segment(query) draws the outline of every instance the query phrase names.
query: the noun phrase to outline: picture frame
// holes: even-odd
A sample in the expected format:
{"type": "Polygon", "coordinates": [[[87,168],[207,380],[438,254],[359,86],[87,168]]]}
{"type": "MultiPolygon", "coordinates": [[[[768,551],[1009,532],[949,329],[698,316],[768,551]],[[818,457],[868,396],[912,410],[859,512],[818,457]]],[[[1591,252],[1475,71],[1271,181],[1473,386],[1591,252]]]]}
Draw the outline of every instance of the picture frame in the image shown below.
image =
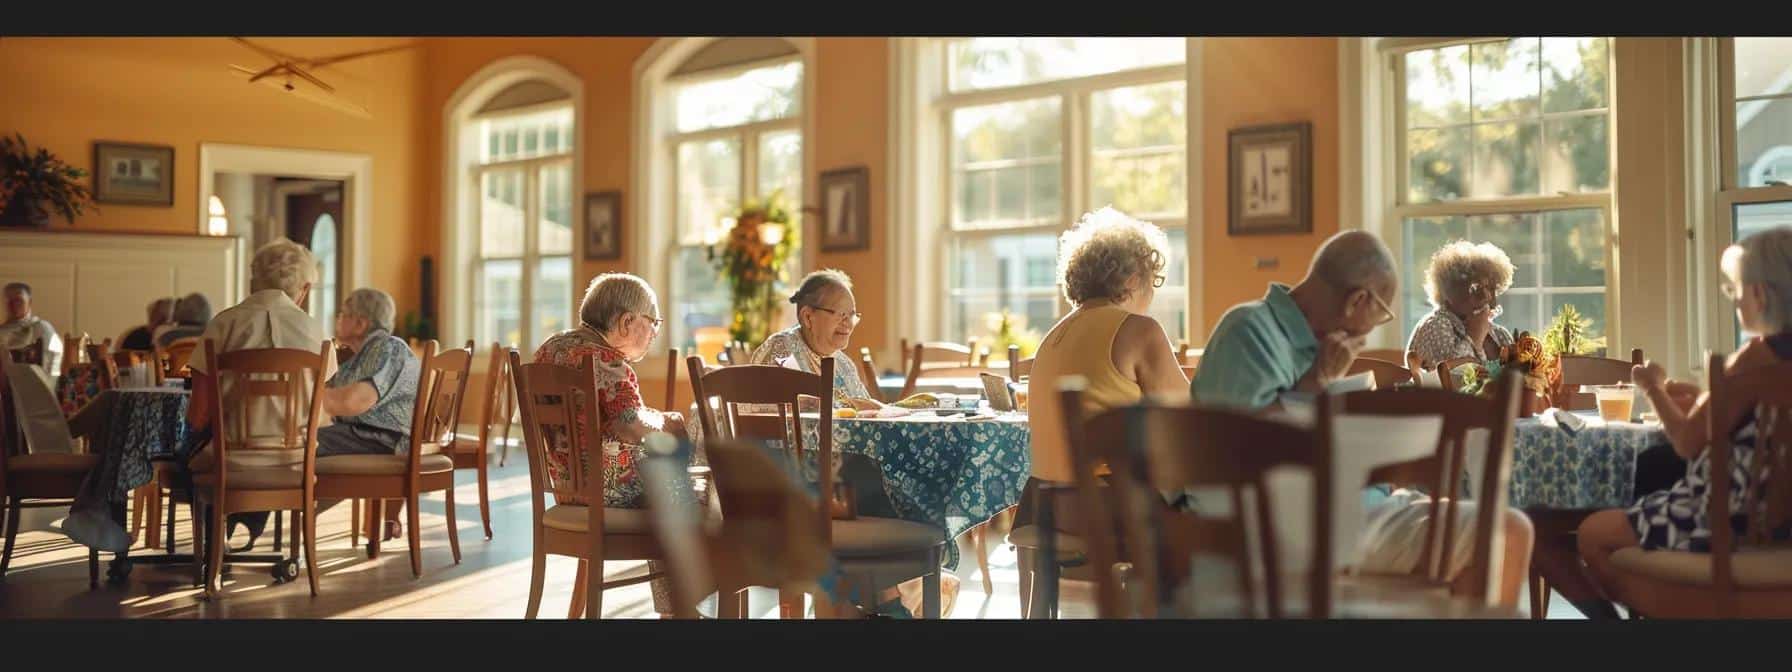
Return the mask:
{"type": "Polygon", "coordinates": [[[1312,126],[1309,121],[1238,128],[1228,131],[1228,236],[1312,233],[1313,229],[1312,216],[1312,126]]]}
{"type": "Polygon", "coordinates": [[[870,248],[869,213],[869,171],[866,166],[860,165],[821,172],[819,183],[819,193],[821,200],[820,249],[825,252],[863,250],[870,248]]]}
{"type": "Polygon", "coordinates": [[[617,260],[621,258],[622,240],[622,192],[613,190],[586,194],[583,225],[584,258],[589,261],[617,260]]]}
{"type": "Polygon", "coordinates": [[[113,204],[167,206],[173,206],[174,148],[169,146],[103,141],[95,141],[94,146],[94,157],[92,169],[94,198],[96,202],[113,204]]]}

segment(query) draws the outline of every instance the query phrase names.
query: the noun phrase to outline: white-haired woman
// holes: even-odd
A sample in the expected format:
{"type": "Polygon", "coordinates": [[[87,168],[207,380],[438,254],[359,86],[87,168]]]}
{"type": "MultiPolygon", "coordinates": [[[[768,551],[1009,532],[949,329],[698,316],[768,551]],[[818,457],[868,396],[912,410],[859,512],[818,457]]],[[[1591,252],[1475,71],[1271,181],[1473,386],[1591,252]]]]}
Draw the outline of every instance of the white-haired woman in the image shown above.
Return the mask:
{"type": "MultiPolygon", "coordinates": [[[[1746,531],[1747,515],[1743,505],[1744,494],[1765,484],[1755,482],[1756,419],[1752,410],[1743,410],[1738,417],[1710,419],[1709,397],[1691,383],[1668,380],[1659,364],[1651,362],[1633,369],[1633,380],[1648,394],[1677,453],[1690,462],[1685,476],[1670,488],[1644,495],[1629,508],[1600,511],[1586,518],[1578,530],[1579,550],[1593,576],[1603,580],[1614,576],[1609,557],[1617,550],[1639,546],[1646,550],[1708,552],[1712,523],[1707,515],[1710,461],[1703,448],[1710,440],[1710,426],[1732,428],[1729,500],[1731,520],[1715,524],[1728,524],[1739,535],[1746,531]]],[[[1725,250],[1720,263],[1722,292],[1734,302],[1737,320],[1751,338],[1726,361],[1726,375],[1792,360],[1792,227],[1783,226],[1754,234],[1725,250]]],[[[1595,587],[1556,580],[1552,583],[1571,599],[1598,591],[1595,587]]],[[[1775,539],[1792,538],[1792,525],[1771,531],[1775,539]]],[[[1607,605],[1605,616],[1616,616],[1607,605]]],[[[1576,572],[1565,578],[1582,579],[1576,572]]]]}
{"type": "Polygon", "coordinates": [[[1508,255],[1495,244],[1454,241],[1434,252],[1425,273],[1424,287],[1433,310],[1420,321],[1410,336],[1407,350],[1418,355],[1424,368],[1434,368],[1444,361],[1465,357],[1481,360],[1495,358],[1501,349],[1513,344],[1511,331],[1492,322],[1499,314],[1498,297],[1510,287],[1515,268],[1508,255]]]}
{"type": "MultiPolygon", "coordinates": [[[[1045,481],[1067,484],[1075,481],[1064,425],[1066,413],[1088,413],[1135,403],[1145,396],[1187,399],[1190,383],[1180,367],[1163,326],[1148,314],[1156,289],[1164,284],[1170,246],[1166,234],[1157,226],[1131,218],[1110,207],[1089,213],[1061,237],[1057,272],[1066,299],[1073,309],[1055,324],[1040,342],[1029,379],[1031,454],[1031,475],[1022,492],[1014,526],[1031,525],[1037,516],[1037,491],[1045,481]],[[1058,382],[1067,376],[1081,376],[1085,381],[1082,409],[1060,408],[1058,382]]],[[[1074,533],[1081,527],[1073,502],[1061,497],[1053,505],[1055,528],[1074,533]]],[[[1024,592],[1030,577],[1022,576],[1024,592]]]]}
{"type": "Polygon", "coordinates": [[[869,398],[866,381],[861,381],[856,363],[845,351],[862,315],[857,309],[850,279],[845,273],[825,268],[806,275],[788,301],[797,306],[797,324],[769,336],[751,355],[751,363],[759,365],[790,366],[812,374],[819,374],[822,358],[832,358],[836,361],[833,407],[867,409],[882,407],[880,403],[869,398]]]}
{"type": "MultiPolygon", "coordinates": [[[[381,290],[361,287],[346,295],[335,317],[334,332],[337,342],[353,353],[326,382],[321,410],[333,418],[333,424],[318,428],[316,456],[367,454],[389,455],[402,454],[407,450],[420,377],[420,362],[404,340],[389,333],[396,314],[394,299],[381,290]]],[[[405,500],[395,498],[386,502],[385,539],[396,539],[403,533],[399,517],[405,500]]]]}

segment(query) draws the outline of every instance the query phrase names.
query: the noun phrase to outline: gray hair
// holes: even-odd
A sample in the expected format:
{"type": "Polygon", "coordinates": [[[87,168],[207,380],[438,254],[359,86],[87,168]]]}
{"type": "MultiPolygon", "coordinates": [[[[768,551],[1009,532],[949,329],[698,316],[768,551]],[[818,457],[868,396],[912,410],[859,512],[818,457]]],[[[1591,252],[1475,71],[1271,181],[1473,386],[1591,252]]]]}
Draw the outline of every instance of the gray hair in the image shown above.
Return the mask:
{"type": "Polygon", "coordinates": [[[1746,285],[1762,285],[1765,293],[1762,319],[1767,335],[1792,331],[1792,227],[1783,225],[1756,233],[1731,246],[1725,255],[1738,254],[1737,266],[1739,279],[1746,285]]]}
{"type": "Polygon", "coordinates": [[[344,298],[341,310],[344,315],[363,318],[370,322],[371,328],[391,331],[396,315],[395,303],[391,296],[381,290],[370,288],[360,288],[351,292],[344,298]]]}
{"type": "Polygon", "coordinates": [[[1378,280],[1385,280],[1398,286],[1395,257],[1385,243],[1371,233],[1359,230],[1349,230],[1333,235],[1322,244],[1314,256],[1308,275],[1317,278],[1339,292],[1367,287],[1378,280]]]}
{"type": "Polygon", "coordinates": [[[1432,307],[1442,307],[1447,298],[1465,296],[1471,284],[1482,281],[1491,281],[1495,294],[1503,294],[1511,285],[1515,267],[1507,253],[1492,243],[1485,242],[1477,244],[1464,240],[1458,240],[1445,245],[1433,253],[1425,272],[1424,288],[1432,307]]]}
{"type": "Polygon", "coordinates": [[[305,285],[316,281],[317,270],[315,260],[308,249],[288,239],[281,237],[259,248],[252,258],[250,272],[250,292],[257,292],[277,288],[296,301],[305,285]]]}
{"type": "Polygon", "coordinates": [[[30,286],[23,282],[13,282],[5,285],[2,291],[7,292],[19,292],[27,296],[32,295],[32,290],[30,286]]]}
{"type": "Polygon", "coordinates": [[[1126,300],[1128,293],[1125,285],[1129,279],[1143,275],[1148,283],[1150,275],[1162,272],[1169,262],[1168,236],[1156,225],[1134,219],[1111,207],[1105,207],[1084,215],[1075,226],[1061,235],[1058,265],[1059,276],[1066,299],[1074,306],[1097,299],[1126,300]]]}
{"type": "Polygon", "coordinates": [[[202,326],[209,322],[212,316],[212,308],[208,300],[203,294],[193,293],[179,299],[174,305],[172,317],[174,323],[180,325],[191,325],[202,326]]]}
{"type": "Polygon", "coordinates": [[[148,312],[165,321],[171,319],[172,310],[178,299],[171,297],[164,297],[153,300],[147,307],[148,312]]]}
{"type": "Polygon", "coordinates": [[[801,306],[815,306],[823,294],[830,289],[849,291],[853,288],[850,278],[842,271],[831,269],[822,269],[810,273],[803,278],[796,292],[789,298],[789,302],[801,306]]]}
{"type": "Polygon", "coordinates": [[[629,273],[605,273],[595,277],[588,286],[580,306],[580,320],[586,326],[601,333],[610,331],[622,315],[631,312],[647,313],[656,309],[657,301],[655,293],[645,280],[629,273]]]}

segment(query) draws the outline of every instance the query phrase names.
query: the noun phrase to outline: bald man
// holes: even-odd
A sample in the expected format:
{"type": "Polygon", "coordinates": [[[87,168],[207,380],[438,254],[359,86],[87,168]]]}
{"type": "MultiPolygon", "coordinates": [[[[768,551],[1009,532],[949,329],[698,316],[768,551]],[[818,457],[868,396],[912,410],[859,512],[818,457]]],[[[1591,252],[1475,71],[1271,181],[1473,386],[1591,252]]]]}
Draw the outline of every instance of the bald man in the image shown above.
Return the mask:
{"type": "Polygon", "coordinates": [[[1196,401],[1254,410],[1278,406],[1285,392],[1317,393],[1331,382],[1344,376],[1370,331],[1395,319],[1391,305],[1397,296],[1398,282],[1392,252],[1377,237],[1362,231],[1345,231],[1331,237],[1319,248],[1305,277],[1293,287],[1273,282],[1263,299],[1236,305],[1224,315],[1212,333],[1190,388],[1196,401]]]}

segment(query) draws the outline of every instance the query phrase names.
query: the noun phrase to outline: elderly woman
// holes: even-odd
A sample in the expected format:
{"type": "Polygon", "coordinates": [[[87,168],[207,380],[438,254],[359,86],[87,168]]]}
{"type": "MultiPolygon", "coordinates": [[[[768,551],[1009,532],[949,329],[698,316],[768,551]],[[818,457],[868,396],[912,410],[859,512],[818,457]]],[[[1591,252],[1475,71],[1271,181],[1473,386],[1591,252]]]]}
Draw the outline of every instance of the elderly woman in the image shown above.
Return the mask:
{"type": "Polygon", "coordinates": [[[147,319],[145,324],[132,329],[119,339],[119,347],[123,350],[147,351],[154,348],[153,333],[170,322],[175,299],[164,297],[152,301],[147,307],[147,319]]]}
{"type": "Polygon", "coordinates": [[[206,297],[199,293],[194,293],[175,301],[171,323],[158,328],[155,332],[154,338],[156,346],[164,349],[177,340],[201,336],[212,317],[212,308],[206,297]]]}
{"type": "MultiPolygon", "coordinates": [[[[395,303],[387,293],[376,289],[364,288],[348,293],[336,315],[334,329],[336,341],[353,353],[327,381],[322,402],[322,412],[333,417],[333,423],[318,429],[317,457],[363,454],[402,454],[408,449],[420,375],[420,362],[404,340],[389,333],[395,316],[395,303]]],[[[395,539],[403,534],[399,517],[405,500],[392,499],[386,508],[385,539],[395,539]]]]}
{"type": "Polygon", "coordinates": [[[855,362],[844,352],[862,315],[857,309],[850,278],[841,271],[826,269],[807,274],[789,301],[797,307],[798,324],[771,335],[752,353],[751,363],[757,365],[789,366],[813,374],[819,373],[823,357],[835,359],[834,408],[877,409],[881,404],[869,398],[865,381],[861,380],[855,362]]]}
{"type": "MultiPolygon", "coordinates": [[[[287,348],[316,352],[326,339],[318,323],[301,307],[316,279],[317,266],[308,249],[282,237],[257,250],[250,263],[250,295],[239,304],[221,312],[206,325],[201,335],[202,340],[188,364],[194,373],[188,416],[187,467],[195,472],[213,469],[208,451],[193,451],[213,437],[212,399],[215,394],[231,395],[232,389],[214,390],[207,372],[206,343],[214,343],[222,353],[248,349],[287,348]]],[[[261,396],[247,405],[248,434],[252,436],[272,436],[284,434],[284,410],[276,399],[261,396]]],[[[253,545],[267,519],[267,513],[232,514],[232,522],[247,522],[253,545]]]]}
{"type": "MultiPolygon", "coordinates": [[[[1768,484],[1756,483],[1754,465],[1758,427],[1752,410],[1743,410],[1738,417],[1710,419],[1709,397],[1694,384],[1667,379],[1661,367],[1653,361],[1632,370],[1634,382],[1648,394],[1677,453],[1690,462],[1684,477],[1669,488],[1646,494],[1627,509],[1610,509],[1590,515],[1580,525],[1577,537],[1580,555],[1594,579],[1607,580],[1614,575],[1610,554],[1625,548],[1708,553],[1713,523],[1707,513],[1711,464],[1703,447],[1711,440],[1710,427],[1727,427],[1731,450],[1729,502],[1732,520],[1716,523],[1730,525],[1738,536],[1746,532],[1747,514],[1743,505],[1744,493],[1768,484]]],[[[1731,375],[1792,360],[1792,226],[1758,232],[1725,250],[1720,263],[1723,294],[1734,302],[1737,321],[1752,337],[1726,361],[1725,372],[1731,375]]],[[[1617,613],[1577,566],[1549,568],[1552,584],[1589,616],[1615,618],[1617,613]]],[[[1792,529],[1782,528],[1770,531],[1776,540],[1792,539],[1792,529]]]]}
{"type": "Polygon", "coordinates": [[[1424,286],[1433,310],[1422,319],[1411,334],[1407,350],[1420,356],[1422,367],[1429,369],[1451,359],[1469,357],[1479,360],[1496,358],[1501,348],[1513,344],[1513,337],[1509,330],[1492,322],[1501,313],[1497,297],[1510,287],[1515,268],[1506,253],[1494,244],[1457,241],[1443,246],[1433,254],[1427,267],[1424,286]]]}

